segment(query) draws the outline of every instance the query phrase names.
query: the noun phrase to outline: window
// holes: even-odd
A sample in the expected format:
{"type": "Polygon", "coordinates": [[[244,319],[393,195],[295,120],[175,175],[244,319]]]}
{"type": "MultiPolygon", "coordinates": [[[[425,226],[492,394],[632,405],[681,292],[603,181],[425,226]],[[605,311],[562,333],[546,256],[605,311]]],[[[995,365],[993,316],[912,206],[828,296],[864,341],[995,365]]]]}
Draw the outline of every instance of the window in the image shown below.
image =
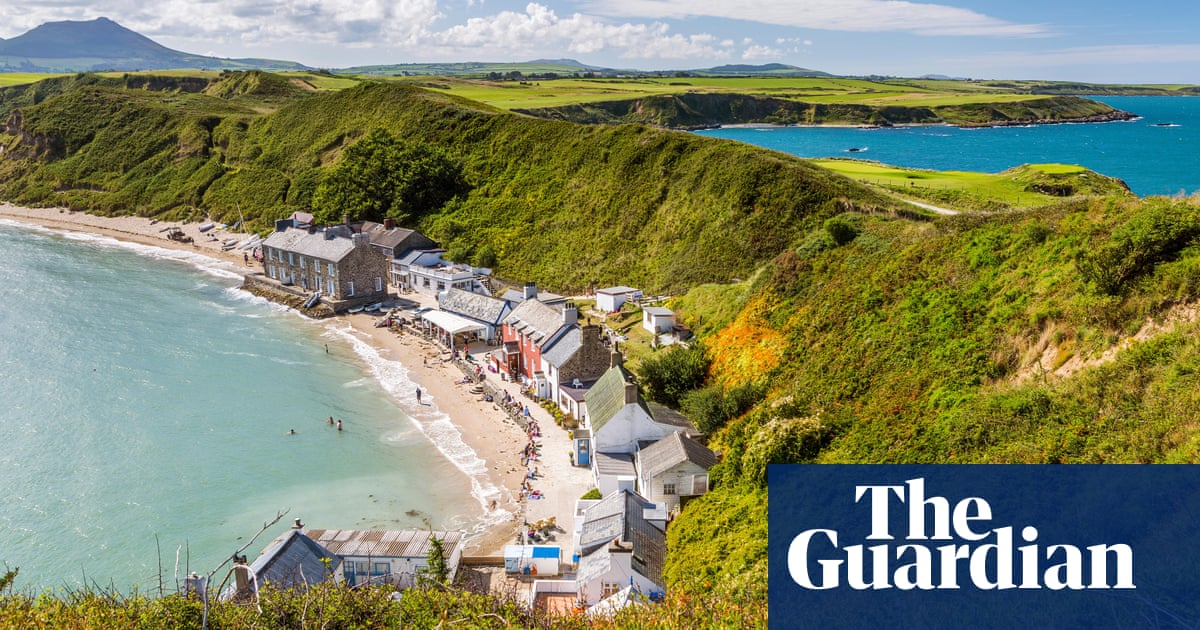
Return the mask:
{"type": "Polygon", "coordinates": [[[294,253],[289,251],[288,254],[288,261],[289,265],[295,264],[294,263],[293,254],[294,253]]]}
{"type": "Polygon", "coordinates": [[[382,277],[375,277],[375,292],[379,292],[383,291],[382,277]]]}
{"type": "Polygon", "coordinates": [[[676,484],[672,483],[663,483],[663,495],[676,495],[676,484]]]}
{"type": "Polygon", "coordinates": [[[299,267],[302,269],[306,268],[305,267],[305,259],[303,255],[299,256],[299,267]]]}
{"type": "Polygon", "coordinates": [[[353,281],[349,281],[348,284],[347,297],[351,297],[355,295],[355,289],[353,281]]]}
{"type": "Polygon", "coordinates": [[[374,562],[372,569],[372,576],[379,576],[388,575],[390,572],[390,563],[386,562],[374,562]]]}
{"type": "Polygon", "coordinates": [[[319,276],[315,276],[315,289],[318,293],[322,291],[322,278],[319,276]]]}
{"type": "Polygon", "coordinates": [[[274,278],[276,278],[276,273],[274,265],[269,265],[268,268],[268,273],[269,277],[274,278]]]}
{"type": "Polygon", "coordinates": [[[328,266],[328,275],[332,277],[333,276],[335,275],[335,267],[333,263],[329,261],[328,266]]]}
{"type": "Polygon", "coordinates": [[[603,599],[613,595],[620,591],[623,587],[621,583],[609,582],[602,582],[602,588],[601,599],[603,599]]]}

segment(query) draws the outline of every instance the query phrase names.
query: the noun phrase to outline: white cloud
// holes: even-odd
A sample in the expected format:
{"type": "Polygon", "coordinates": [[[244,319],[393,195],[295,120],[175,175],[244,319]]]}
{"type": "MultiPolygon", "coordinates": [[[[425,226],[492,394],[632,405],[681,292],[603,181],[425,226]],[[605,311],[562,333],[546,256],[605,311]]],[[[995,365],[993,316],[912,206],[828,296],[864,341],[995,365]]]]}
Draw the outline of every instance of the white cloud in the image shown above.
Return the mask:
{"type": "Polygon", "coordinates": [[[741,59],[748,61],[770,59],[777,59],[783,55],[783,52],[766,46],[758,45],[751,45],[742,52],[741,59]]]}
{"type": "Polygon", "coordinates": [[[750,21],[783,26],[837,31],[876,32],[907,32],[924,35],[1023,37],[1046,35],[1049,31],[1044,25],[1015,23],[988,16],[971,10],[946,5],[893,0],[741,0],[735,3],[724,0],[593,0],[588,6],[595,14],[626,18],[659,19],[682,19],[690,17],[712,17],[750,21]]]}
{"type": "Polygon", "coordinates": [[[529,3],[523,13],[506,11],[484,18],[471,18],[464,23],[431,35],[430,43],[446,48],[501,52],[507,56],[546,49],[565,49],[573,53],[594,53],[604,50],[620,51],[620,56],[626,58],[644,58],[679,59],[693,57],[729,57],[732,53],[727,44],[708,34],[683,35],[669,33],[669,27],[662,23],[643,24],[613,23],[590,16],[577,13],[560,18],[553,9],[539,3],[529,3]]]}

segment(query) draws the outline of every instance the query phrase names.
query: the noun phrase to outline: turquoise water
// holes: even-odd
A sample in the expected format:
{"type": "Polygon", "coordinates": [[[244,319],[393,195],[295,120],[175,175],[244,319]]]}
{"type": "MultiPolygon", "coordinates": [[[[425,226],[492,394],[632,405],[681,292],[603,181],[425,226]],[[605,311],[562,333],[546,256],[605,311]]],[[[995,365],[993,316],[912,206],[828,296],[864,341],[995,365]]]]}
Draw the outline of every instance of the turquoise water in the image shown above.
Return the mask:
{"type": "Polygon", "coordinates": [[[173,589],[176,571],[210,572],[280,510],[291,512],[246,551],[252,557],[297,516],[313,527],[421,527],[477,529],[506,515],[482,508],[497,490],[486,480],[486,468],[440,411],[412,404],[407,367],[381,356],[342,323],[312,321],[236,289],[241,280],[234,267],[194,254],[119,243],[102,237],[58,233],[0,220],[0,260],[5,268],[0,313],[0,565],[21,567],[17,588],[60,587],[94,582],[122,590],[158,587],[160,557],[164,581],[173,589]],[[325,423],[329,414],[345,420],[341,434],[325,423]]]}
{"type": "Polygon", "coordinates": [[[1055,163],[1078,164],[1103,174],[1122,179],[1139,195],[1167,195],[1200,192],[1200,97],[1106,97],[1097,99],[1117,108],[1140,115],[1141,119],[1125,122],[963,129],[946,126],[903,127],[874,129],[809,127],[729,128],[701,131],[702,135],[731,139],[805,157],[850,157],[910,168],[996,172],[1026,163],[1055,163]],[[848,152],[848,148],[867,149],[863,152],[848,152]]]}

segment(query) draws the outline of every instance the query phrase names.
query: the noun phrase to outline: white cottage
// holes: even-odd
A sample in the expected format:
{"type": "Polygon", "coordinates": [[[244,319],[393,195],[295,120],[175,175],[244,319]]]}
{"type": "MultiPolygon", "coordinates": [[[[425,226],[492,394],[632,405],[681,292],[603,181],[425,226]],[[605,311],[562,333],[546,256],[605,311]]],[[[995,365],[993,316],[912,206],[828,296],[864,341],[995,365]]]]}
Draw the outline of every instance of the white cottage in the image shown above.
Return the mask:
{"type": "Polygon", "coordinates": [[[668,511],[673,511],[680,506],[681,498],[703,495],[708,489],[708,470],[718,462],[715,453],[703,445],[680,432],[676,432],[637,452],[636,463],[639,490],[651,501],[665,505],[668,511]]]}

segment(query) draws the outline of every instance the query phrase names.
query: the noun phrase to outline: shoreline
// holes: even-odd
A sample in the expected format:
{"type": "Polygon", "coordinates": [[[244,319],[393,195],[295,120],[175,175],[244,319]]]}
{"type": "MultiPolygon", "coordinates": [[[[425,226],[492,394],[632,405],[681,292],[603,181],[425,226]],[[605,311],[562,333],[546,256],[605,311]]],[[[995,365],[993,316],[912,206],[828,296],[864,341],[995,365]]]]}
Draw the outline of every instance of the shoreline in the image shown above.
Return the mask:
{"type": "MultiPolygon", "coordinates": [[[[575,499],[593,486],[590,471],[570,465],[567,456],[570,445],[566,431],[554,425],[549,413],[519,394],[518,384],[500,381],[497,375],[484,370],[486,382],[495,390],[508,392],[530,406],[531,416],[541,429],[541,458],[530,463],[542,475],[530,482],[545,496],[539,500],[521,499],[519,488],[527,473],[520,455],[528,439],[524,429],[499,408],[469,392],[472,385],[456,383],[464,376],[460,368],[446,360],[441,348],[413,333],[398,334],[387,328],[374,328],[375,317],[362,314],[338,316],[325,321],[346,324],[340,331],[370,346],[382,359],[401,363],[408,371],[410,379],[424,391],[420,404],[414,394],[393,396],[393,403],[408,415],[436,449],[467,476],[473,486],[471,500],[481,503],[462,510],[472,523],[465,544],[464,555],[499,555],[505,545],[514,542],[522,524],[555,516],[560,528],[555,540],[569,556],[575,499]],[[447,453],[445,441],[457,441],[472,452],[460,458],[447,453]]],[[[161,222],[136,216],[105,217],[57,208],[28,208],[0,202],[0,218],[60,230],[96,234],[122,241],[199,254],[236,267],[242,273],[261,272],[261,264],[238,249],[222,251],[222,241],[235,238],[240,241],[252,235],[218,229],[201,234],[197,223],[161,222]],[[177,227],[193,238],[193,243],[181,243],[164,237],[168,227],[177,227]]],[[[472,349],[482,357],[487,348],[472,349]]]]}

